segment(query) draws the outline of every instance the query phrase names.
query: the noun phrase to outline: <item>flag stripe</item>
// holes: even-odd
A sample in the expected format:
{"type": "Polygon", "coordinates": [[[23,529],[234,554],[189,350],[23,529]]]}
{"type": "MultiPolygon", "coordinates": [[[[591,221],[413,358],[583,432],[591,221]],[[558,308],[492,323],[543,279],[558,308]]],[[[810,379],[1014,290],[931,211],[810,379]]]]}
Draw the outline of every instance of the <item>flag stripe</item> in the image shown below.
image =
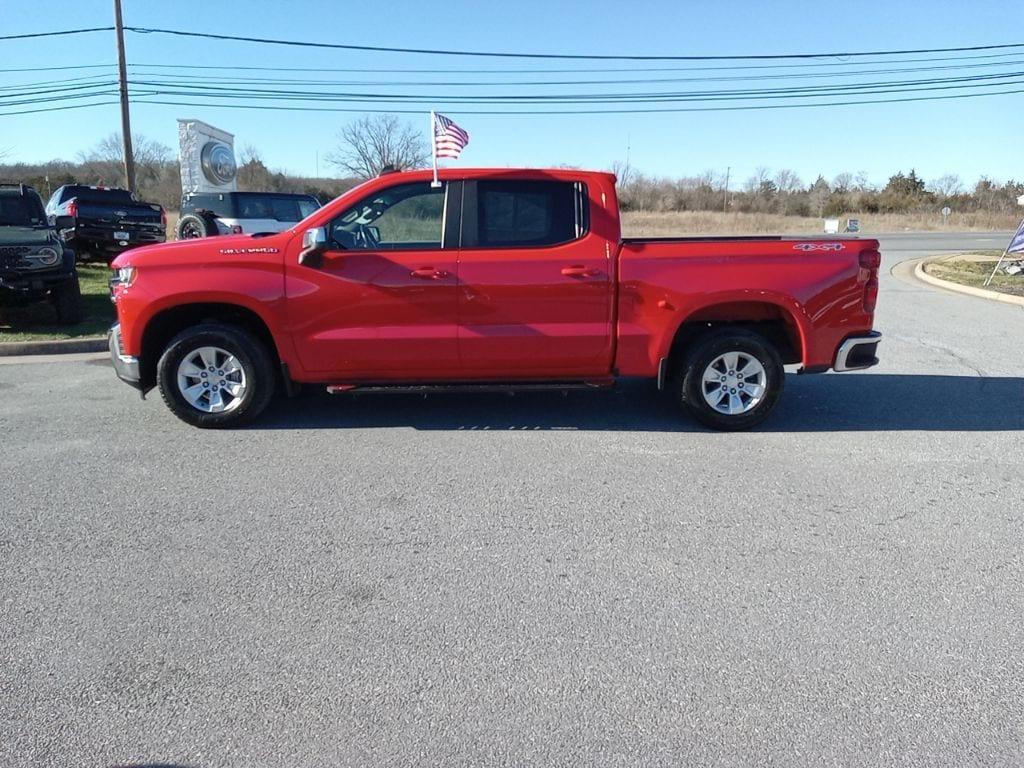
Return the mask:
{"type": "Polygon", "coordinates": [[[457,158],[461,152],[469,142],[469,134],[444,115],[435,112],[433,125],[435,156],[446,158],[457,158]]]}

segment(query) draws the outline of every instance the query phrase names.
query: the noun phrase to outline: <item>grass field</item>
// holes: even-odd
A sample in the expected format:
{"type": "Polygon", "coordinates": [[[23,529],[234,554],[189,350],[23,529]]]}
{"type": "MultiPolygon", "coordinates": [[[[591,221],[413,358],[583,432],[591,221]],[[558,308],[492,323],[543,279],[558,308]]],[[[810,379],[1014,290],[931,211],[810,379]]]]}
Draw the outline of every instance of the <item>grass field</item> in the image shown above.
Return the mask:
{"type": "MultiPolygon", "coordinates": [[[[678,235],[749,234],[822,234],[824,221],[820,218],[736,212],[685,211],[660,213],[650,212],[626,212],[622,218],[623,235],[629,237],[653,237],[678,235]]],[[[849,214],[843,217],[860,219],[861,232],[866,235],[877,233],[943,231],[995,231],[1016,229],[1020,219],[1018,214],[980,213],[952,214],[944,225],[940,214],[849,214]]]]}
{"type": "MultiPolygon", "coordinates": [[[[985,280],[989,277],[999,258],[1001,251],[982,251],[974,254],[962,254],[929,264],[924,268],[928,274],[937,278],[969,286],[987,289],[1020,296],[1024,296],[1024,276],[1007,275],[1000,270],[988,286],[984,285],[985,280]]],[[[1020,260],[1013,258],[1011,262],[1020,260]]]]}
{"type": "Polygon", "coordinates": [[[107,265],[89,265],[78,266],[79,277],[85,311],[84,322],[71,326],[57,326],[53,305],[45,301],[18,308],[0,308],[0,343],[11,342],[78,338],[105,334],[114,320],[114,308],[109,299],[108,283],[111,273],[107,265]]]}
{"type": "MultiPolygon", "coordinates": [[[[622,215],[623,235],[629,237],[688,235],[741,234],[819,234],[823,232],[823,220],[819,218],[764,214],[697,211],[659,213],[645,212],[628,212],[622,215]]],[[[1018,215],[985,213],[952,214],[944,225],[939,214],[850,214],[843,218],[859,218],[863,233],[919,231],[995,231],[1016,229],[1020,219],[1018,215]]],[[[168,211],[168,240],[173,240],[179,213],[168,211]]]]}
{"type": "MultiPolygon", "coordinates": [[[[669,212],[665,213],[627,212],[622,216],[623,234],[628,237],[651,237],[681,235],[786,234],[819,234],[823,231],[822,219],[768,214],[705,212],[669,212]]],[[[104,334],[114,318],[113,307],[108,298],[109,269],[101,265],[80,265],[79,271],[86,317],[82,323],[66,327],[57,327],[51,305],[46,302],[24,308],[0,310],[0,342],[77,338],[104,334]]],[[[854,218],[860,218],[862,231],[866,235],[882,232],[925,231],[986,231],[1015,229],[1018,221],[1015,215],[979,214],[953,214],[944,226],[940,216],[877,214],[849,214],[854,218]]],[[[939,277],[970,285],[980,286],[995,262],[987,261],[987,272],[980,261],[967,259],[962,264],[958,261],[932,266],[929,271],[939,277]]],[[[1024,279],[998,274],[992,288],[1024,295],[1024,279]]],[[[168,239],[173,241],[178,212],[168,212],[168,239]]]]}

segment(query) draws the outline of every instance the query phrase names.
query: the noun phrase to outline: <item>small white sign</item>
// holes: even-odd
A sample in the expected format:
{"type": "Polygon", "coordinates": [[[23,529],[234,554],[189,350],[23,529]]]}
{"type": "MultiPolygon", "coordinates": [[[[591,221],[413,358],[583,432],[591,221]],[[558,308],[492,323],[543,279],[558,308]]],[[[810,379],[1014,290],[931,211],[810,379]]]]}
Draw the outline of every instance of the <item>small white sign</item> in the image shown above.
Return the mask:
{"type": "Polygon", "coordinates": [[[946,206],[941,209],[941,213],[944,218],[949,216],[952,212],[951,208],[947,206],[946,206]]]}
{"type": "Polygon", "coordinates": [[[1024,206],[1024,195],[1022,195],[1017,198],[1017,204],[1021,206],[1024,206]]]}
{"type": "Polygon", "coordinates": [[[837,218],[824,219],[824,234],[838,234],[839,230],[840,222],[841,221],[837,218]]]}

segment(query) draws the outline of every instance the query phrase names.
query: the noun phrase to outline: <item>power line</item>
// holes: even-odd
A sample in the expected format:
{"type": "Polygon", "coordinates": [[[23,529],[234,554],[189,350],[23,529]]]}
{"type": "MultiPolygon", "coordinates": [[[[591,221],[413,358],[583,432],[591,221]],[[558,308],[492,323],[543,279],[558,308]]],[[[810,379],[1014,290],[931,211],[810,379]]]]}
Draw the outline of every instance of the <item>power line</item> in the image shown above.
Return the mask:
{"type": "Polygon", "coordinates": [[[13,68],[0,68],[0,73],[25,72],[72,70],[106,68],[114,68],[117,64],[94,64],[90,65],[73,65],[59,66],[37,67],[13,68]]]}
{"type": "Polygon", "coordinates": [[[55,112],[86,108],[100,106],[107,106],[119,104],[117,99],[112,101],[108,101],[74,105],[67,105],[55,107],[41,108],[8,112],[0,112],[0,117],[7,116],[13,116],[49,112],[55,112]]]}
{"type": "MultiPolygon", "coordinates": [[[[696,113],[702,112],[749,111],[885,104],[895,104],[1024,94],[1024,88],[1004,91],[994,91],[851,101],[723,106],[607,109],[537,110],[459,110],[460,114],[487,117],[600,115],[607,114],[696,113]]],[[[267,111],[300,112],[400,114],[423,115],[423,109],[380,109],[288,106],[261,104],[221,104],[212,105],[219,109],[241,109],[267,111]]],[[[120,101],[112,100],[103,102],[1,112],[0,117],[114,105],[120,101]]],[[[164,106],[210,107],[209,102],[170,101],[143,96],[135,99],[135,103],[164,106]]],[[[93,96],[116,95],[116,90],[106,94],[93,94],[93,96]]],[[[55,99],[39,99],[45,103],[55,99]]]]}
{"type": "Polygon", "coordinates": [[[962,70],[1023,65],[1024,59],[1016,59],[1010,61],[918,67],[841,71],[837,72],[809,72],[763,75],[739,75],[703,77],[569,80],[525,80],[503,81],[484,80],[466,81],[436,80],[338,80],[279,78],[257,78],[238,76],[227,78],[220,76],[130,70],[129,74],[134,78],[186,78],[190,81],[210,81],[221,85],[246,84],[286,85],[375,86],[429,86],[462,87],[559,86],[574,85],[580,86],[597,85],[643,85],[694,82],[742,82],[771,80],[816,79],[882,74],[900,74],[917,72],[962,70]]]}
{"type": "Polygon", "coordinates": [[[848,94],[940,89],[944,87],[973,87],[998,86],[1003,81],[1024,76],[1024,70],[1005,73],[957,77],[809,86],[793,86],[782,88],[751,88],[743,89],[632,93],[589,93],[473,95],[300,91],[258,88],[228,87],[161,81],[133,81],[133,86],[176,90],[158,91],[155,95],[192,95],[213,98],[249,98],[288,101],[324,101],[468,104],[597,103],[721,100],[753,100],[765,98],[805,98],[820,95],[844,95],[848,94]]]}
{"type": "MultiPolygon", "coordinates": [[[[207,65],[130,62],[128,66],[193,70],[241,71],[367,73],[436,74],[542,74],[678,72],[703,71],[730,71],[776,69],[797,69],[831,67],[841,67],[854,62],[814,62],[810,63],[695,66],[599,68],[592,67],[580,68],[479,69],[467,68],[387,68],[383,67],[355,68],[258,66],[230,64],[207,65]]],[[[878,64],[931,63],[945,61],[967,61],[1020,56],[1020,51],[1003,53],[961,56],[895,59],[876,61],[859,61],[858,64],[878,64]]]]}
{"type": "Polygon", "coordinates": [[[968,52],[1024,48],[1024,43],[1016,43],[992,45],[875,51],[741,55],[693,55],[681,56],[659,55],[565,54],[479,51],[410,48],[327,43],[238,36],[160,28],[125,26],[124,30],[142,34],[162,34],[176,36],[285,46],[392,53],[477,57],[539,59],[582,60],[690,61],[721,61],[844,58],[869,56],[910,55],[929,53],[968,52]]]}
{"type": "Polygon", "coordinates": [[[113,26],[101,27],[78,29],[12,35],[6,35],[0,36],[0,41],[48,37],[73,35],[96,32],[106,32],[115,30],[113,26]]]}
{"type": "MultiPolygon", "coordinates": [[[[1020,94],[1024,93],[1024,89],[1007,91],[908,97],[903,98],[830,102],[729,106],[654,108],[552,110],[460,110],[458,114],[476,116],[514,117],[519,116],[552,116],[630,114],[714,112],[729,111],[754,111],[778,109],[808,108],[920,102],[1020,94]]],[[[357,109],[345,108],[231,104],[217,104],[216,108],[304,112],[399,114],[422,115],[423,109],[357,109]]],[[[136,103],[171,106],[187,106],[210,107],[209,103],[156,100],[141,97],[136,103]]]]}

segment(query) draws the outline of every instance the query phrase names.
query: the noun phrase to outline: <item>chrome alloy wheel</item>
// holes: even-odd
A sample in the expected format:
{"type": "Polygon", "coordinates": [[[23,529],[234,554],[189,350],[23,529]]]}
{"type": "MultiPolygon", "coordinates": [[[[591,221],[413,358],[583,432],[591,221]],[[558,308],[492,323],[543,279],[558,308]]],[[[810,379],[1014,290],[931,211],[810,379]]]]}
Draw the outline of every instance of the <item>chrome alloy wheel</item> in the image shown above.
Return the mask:
{"type": "Polygon", "coordinates": [[[728,415],[739,415],[749,412],[760,403],[767,389],[767,374],[762,364],[751,355],[741,352],[727,352],[714,359],[704,370],[701,385],[701,390],[706,403],[717,412],[728,415]]]}
{"type": "Polygon", "coordinates": [[[177,386],[182,397],[197,410],[207,413],[231,412],[241,404],[247,385],[246,376],[241,364],[234,355],[218,347],[204,346],[191,351],[181,361],[177,370],[177,386]]]}

